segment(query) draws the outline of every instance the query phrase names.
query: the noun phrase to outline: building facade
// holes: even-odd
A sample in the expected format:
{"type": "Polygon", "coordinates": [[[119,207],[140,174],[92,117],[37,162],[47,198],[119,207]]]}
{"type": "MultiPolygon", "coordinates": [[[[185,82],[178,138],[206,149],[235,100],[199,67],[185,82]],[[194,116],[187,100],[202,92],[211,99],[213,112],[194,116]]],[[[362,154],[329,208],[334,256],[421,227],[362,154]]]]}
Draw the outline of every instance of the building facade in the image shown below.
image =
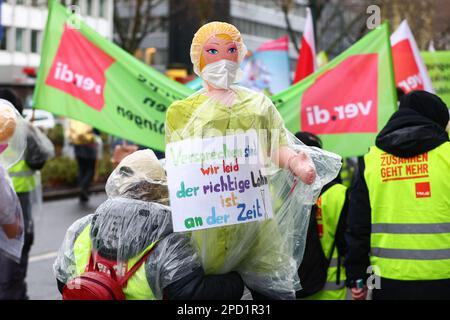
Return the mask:
{"type": "MultiPolygon", "coordinates": [[[[265,42],[277,39],[289,33],[282,9],[277,5],[277,1],[267,0],[257,1],[259,0],[232,0],[230,8],[231,23],[239,29],[249,50],[255,50],[265,42]]],[[[306,17],[306,0],[296,0],[288,15],[292,29],[296,35],[298,43],[300,43],[306,17]]],[[[294,68],[298,57],[298,53],[295,49],[291,40],[289,51],[289,55],[294,68]]]]}
{"type": "MultiPolygon", "coordinates": [[[[141,49],[154,48],[154,57],[151,64],[160,71],[164,71],[173,64],[186,65],[189,60],[189,45],[196,29],[201,25],[200,21],[205,21],[201,14],[204,8],[195,8],[187,4],[193,9],[189,10],[178,9],[174,4],[178,2],[166,0],[156,6],[152,15],[157,19],[166,17],[169,22],[168,24],[162,24],[159,30],[148,35],[141,43],[141,49]],[[199,11],[197,21],[191,16],[193,11],[199,11]],[[188,25],[182,26],[183,20],[188,21],[188,25]],[[169,24],[181,24],[180,28],[169,24]],[[193,27],[195,21],[197,25],[193,27]]],[[[214,12],[214,7],[206,20],[209,21],[217,19],[234,24],[241,31],[244,40],[249,50],[255,50],[265,42],[277,39],[288,34],[287,24],[281,9],[275,0],[220,0],[220,12],[214,12]]],[[[295,0],[289,14],[290,23],[299,43],[304,26],[306,15],[306,0],[295,0]]],[[[291,41],[289,53],[291,60],[291,69],[294,69],[298,54],[291,41]]],[[[214,5],[217,1],[211,1],[214,5]]]]}
{"type": "MultiPolygon", "coordinates": [[[[33,87],[35,80],[35,75],[40,62],[40,55],[43,36],[48,13],[47,0],[4,0],[1,9],[1,23],[4,31],[0,47],[0,86],[8,86],[18,88],[19,92],[21,86],[28,87],[33,87]]],[[[62,0],[63,5],[75,5],[70,9],[79,12],[85,21],[102,35],[107,38],[112,38],[113,26],[113,0],[82,0],[74,1],[62,0]]]]}

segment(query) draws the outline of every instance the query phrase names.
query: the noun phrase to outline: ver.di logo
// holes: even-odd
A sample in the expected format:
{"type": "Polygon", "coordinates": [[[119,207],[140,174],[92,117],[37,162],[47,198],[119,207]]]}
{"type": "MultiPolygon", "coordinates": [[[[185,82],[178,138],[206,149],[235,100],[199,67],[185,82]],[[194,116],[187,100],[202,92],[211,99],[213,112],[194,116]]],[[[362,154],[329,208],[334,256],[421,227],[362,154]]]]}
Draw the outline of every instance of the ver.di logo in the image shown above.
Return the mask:
{"type": "Polygon", "coordinates": [[[301,103],[301,130],[319,134],[350,133],[377,133],[378,87],[378,57],[377,53],[366,54],[352,55],[335,67],[316,78],[314,83],[307,89],[303,95],[301,103]]]}
{"type": "Polygon", "coordinates": [[[82,101],[90,107],[100,112],[105,104],[104,91],[106,80],[105,71],[116,61],[98,48],[84,37],[78,30],[71,28],[66,25],[54,60],[46,81],[46,84],[64,92],[82,101]]]}
{"type": "Polygon", "coordinates": [[[393,46],[392,49],[393,62],[395,67],[395,80],[398,87],[402,88],[405,93],[408,93],[414,90],[424,90],[424,84],[417,64],[415,59],[413,50],[410,43],[409,39],[404,39],[393,46]]]}

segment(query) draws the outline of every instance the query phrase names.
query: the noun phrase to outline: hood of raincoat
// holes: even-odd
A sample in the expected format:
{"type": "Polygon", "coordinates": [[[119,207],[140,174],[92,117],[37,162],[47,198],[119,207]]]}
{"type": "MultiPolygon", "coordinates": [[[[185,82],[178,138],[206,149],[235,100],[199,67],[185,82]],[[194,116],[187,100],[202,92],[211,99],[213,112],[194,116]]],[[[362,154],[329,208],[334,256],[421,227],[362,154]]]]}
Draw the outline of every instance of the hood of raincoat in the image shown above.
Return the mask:
{"type": "Polygon", "coordinates": [[[432,150],[449,140],[448,132],[444,131],[449,120],[449,112],[444,102],[438,96],[422,91],[415,91],[401,97],[399,110],[393,114],[386,125],[376,138],[376,146],[389,153],[402,158],[412,157],[432,150]]]}
{"type": "Polygon", "coordinates": [[[92,220],[91,233],[93,248],[103,257],[109,259],[116,259],[120,261],[125,261],[135,256],[140,253],[151,244],[163,238],[173,232],[170,210],[167,206],[157,203],[117,197],[107,200],[98,207],[92,220]]]}

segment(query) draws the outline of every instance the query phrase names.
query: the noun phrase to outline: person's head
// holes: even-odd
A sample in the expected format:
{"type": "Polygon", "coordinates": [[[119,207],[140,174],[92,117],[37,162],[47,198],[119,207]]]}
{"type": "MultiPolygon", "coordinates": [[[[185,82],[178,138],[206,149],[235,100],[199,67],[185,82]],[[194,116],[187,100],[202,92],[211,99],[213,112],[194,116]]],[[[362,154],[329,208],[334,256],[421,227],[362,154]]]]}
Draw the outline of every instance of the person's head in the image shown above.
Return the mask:
{"type": "Polygon", "coordinates": [[[424,91],[413,91],[409,93],[404,95],[400,100],[399,109],[411,109],[423,116],[436,123],[443,128],[446,129],[449,123],[449,113],[448,109],[446,105],[437,95],[424,91]]]}
{"type": "Polygon", "coordinates": [[[9,101],[16,109],[22,116],[23,113],[23,106],[19,98],[18,97],[12,90],[8,89],[0,89],[0,99],[3,99],[9,101]]]}
{"type": "Polygon", "coordinates": [[[137,151],[125,157],[111,174],[106,184],[106,191],[109,197],[122,197],[152,202],[157,202],[163,204],[168,204],[168,195],[167,180],[164,168],[162,166],[151,149],[137,151]]]}
{"type": "Polygon", "coordinates": [[[303,132],[297,132],[295,135],[297,138],[298,139],[306,145],[309,146],[316,147],[322,149],[322,143],[321,139],[317,136],[311,133],[302,131],[303,132]]]}
{"type": "Polygon", "coordinates": [[[239,66],[246,54],[247,50],[244,44],[240,33],[234,25],[222,22],[211,22],[202,26],[196,33],[193,38],[190,53],[195,73],[207,82],[221,88],[236,80],[239,66]],[[215,83],[215,79],[221,76],[223,75],[222,80],[226,78],[225,85],[221,85],[219,80],[215,83]],[[227,72],[229,77],[224,77],[227,72]]]}

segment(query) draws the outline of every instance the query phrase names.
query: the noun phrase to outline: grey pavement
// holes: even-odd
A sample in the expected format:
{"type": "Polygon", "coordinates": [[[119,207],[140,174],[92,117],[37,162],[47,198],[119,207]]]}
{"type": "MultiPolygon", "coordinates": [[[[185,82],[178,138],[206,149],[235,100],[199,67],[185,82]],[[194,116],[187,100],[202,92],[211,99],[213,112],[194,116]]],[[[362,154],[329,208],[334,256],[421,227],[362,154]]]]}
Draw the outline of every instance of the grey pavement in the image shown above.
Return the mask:
{"type": "Polygon", "coordinates": [[[93,213],[98,206],[106,199],[106,194],[102,194],[92,195],[90,202],[86,205],[81,206],[77,198],[46,202],[42,203],[41,208],[34,208],[35,228],[35,240],[30,255],[27,279],[29,298],[35,300],[51,300],[60,299],[60,295],[57,289],[52,267],[54,261],[58,250],[63,240],[66,231],[71,224],[78,219],[88,214],[93,213]]]}

